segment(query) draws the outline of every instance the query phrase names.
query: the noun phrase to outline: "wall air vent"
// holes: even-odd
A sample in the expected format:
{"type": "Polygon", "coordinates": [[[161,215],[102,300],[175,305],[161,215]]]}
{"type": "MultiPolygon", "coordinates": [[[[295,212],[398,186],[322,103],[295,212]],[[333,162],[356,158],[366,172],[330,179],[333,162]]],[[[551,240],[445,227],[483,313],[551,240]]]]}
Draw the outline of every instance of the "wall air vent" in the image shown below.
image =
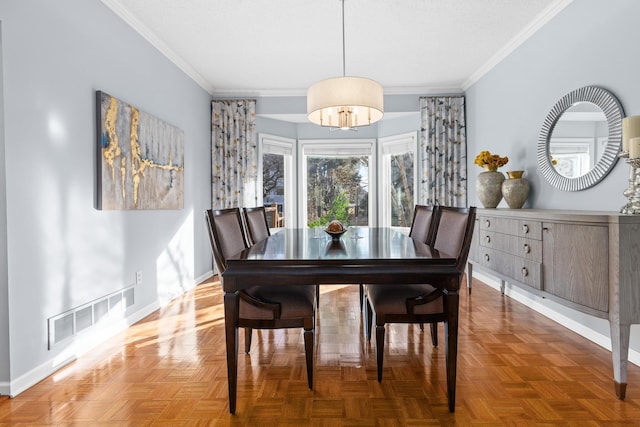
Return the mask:
{"type": "Polygon", "coordinates": [[[110,319],[122,319],[116,315],[118,314],[122,315],[130,307],[134,305],[135,301],[135,294],[134,287],[131,286],[102,297],[98,299],[66,311],[48,319],[48,347],[50,351],[57,344],[81,333],[102,322],[106,322],[110,319]]]}

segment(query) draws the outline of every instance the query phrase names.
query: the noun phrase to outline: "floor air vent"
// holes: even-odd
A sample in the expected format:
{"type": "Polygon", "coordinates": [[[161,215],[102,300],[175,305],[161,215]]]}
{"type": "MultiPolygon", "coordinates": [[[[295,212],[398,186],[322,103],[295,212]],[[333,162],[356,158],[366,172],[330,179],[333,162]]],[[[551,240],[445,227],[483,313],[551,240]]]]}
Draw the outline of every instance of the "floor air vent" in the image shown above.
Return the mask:
{"type": "Polygon", "coordinates": [[[121,314],[135,303],[134,292],[134,287],[132,286],[105,296],[94,301],[71,309],[48,319],[48,327],[49,349],[53,349],[53,346],[76,335],[101,322],[106,321],[116,313],[121,314]]]}

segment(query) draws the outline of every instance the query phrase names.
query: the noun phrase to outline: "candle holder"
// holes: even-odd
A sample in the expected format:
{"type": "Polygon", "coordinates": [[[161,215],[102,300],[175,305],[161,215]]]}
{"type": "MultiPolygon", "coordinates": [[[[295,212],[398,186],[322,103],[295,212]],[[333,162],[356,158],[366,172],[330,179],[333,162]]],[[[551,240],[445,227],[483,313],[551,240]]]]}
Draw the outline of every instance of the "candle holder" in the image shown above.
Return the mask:
{"type": "MultiPolygon", "coordinates": [[[[629,199],[629,202],[621,208],[620,212],[624,214],[640,214],[640,158],[627,158],[626,162],[630,165],[629,187],[622,194],[629,199]]],[[[623,152],[619,157],[628,157],[628,152],[623,152]]]]}

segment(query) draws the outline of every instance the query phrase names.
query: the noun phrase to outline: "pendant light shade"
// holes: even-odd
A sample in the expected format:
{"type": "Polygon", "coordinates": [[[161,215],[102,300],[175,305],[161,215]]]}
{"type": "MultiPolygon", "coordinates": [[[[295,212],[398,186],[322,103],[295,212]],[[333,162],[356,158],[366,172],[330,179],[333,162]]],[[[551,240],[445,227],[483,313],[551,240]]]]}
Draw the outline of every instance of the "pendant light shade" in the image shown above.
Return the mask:
{"type": "Polygon", "coordinates": [[[343,129],[354,129],[358,127],[371,125],[383,117],[383,90],[381,85],[375,81],[360,77],[346,77],[345,68],[344,0],[342,0],[342,36],[343,76],[320,81],[312,85],[307,92],[307,110],[308,118],[312,123],[322,126],[343,129]]]}
{"type": "Polygon", "coordinates": [[[359,77],[337,77],[320,81],[309,87],[307,94],[307,109],[308,117],[311,122],[321,126],[335,127],[342,129],[349,129],[361,126],[367,126],[383,118],[383,90],[381,85],[372,80],[359,77]]]}

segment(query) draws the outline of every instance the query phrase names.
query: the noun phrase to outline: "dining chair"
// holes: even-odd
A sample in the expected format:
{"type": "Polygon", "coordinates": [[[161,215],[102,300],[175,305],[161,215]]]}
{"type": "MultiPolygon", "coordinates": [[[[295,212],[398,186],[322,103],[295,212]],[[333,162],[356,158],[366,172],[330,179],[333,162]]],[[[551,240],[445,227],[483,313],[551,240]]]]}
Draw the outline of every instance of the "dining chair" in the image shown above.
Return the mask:
{"type": "MultiPolygon", "coordinates": [[[[250,242],[254,244],[265,239],[270,236],[270,231],[265,207],[259,206],[257,207],[243,208],[243,214],[247,228],[247,232],[250,242]]],[[[319,294],[320,287],[316,284],[316,307],[319,307],[319,294]]]]}
{"type": "Polygon", "coordinates": [[[254,244],[263,240],[271,235],[266,214],[266,209],[262,206],[255,207],[243,208],[243,213],[247,229],[248,238],[251,244],[254,244]]]}
{"type": "MultiPolygon", "coordinates": [[[[290,286],[261,284],[239,291],[239,314],[238,327],[245,328],[245,352],[249,353],[251,347],[252,329],[263,329],[303,328],[306,360],[308,387],[312,390],[313,380],[313,356],[315,325],[315,292],[310,286],[290,286]]],[[[205,214],[213,256],[222,282],[224,281],[224,273],[227,267],[227,260],[229,256],[236,254],[249,247],[245,236],[241,213],[239,207],[219,210],[206,210],[205,214]]]]}
{"type": "MultiPolygon", "coordinates": [[[[431,323],[432,344],[437,347],[437,323],[446,321],[445,303],[442,288],[437,282],[438,278],[434,277],[430,284],[400,285],[373,285],[367,286],[365,295],[367,314],[366,323],[366,337],[370,341],[371,337],[372,319],[375,314],[376,322],[376,345],[378,381],[381,382],[382,378],[385,332],[385,324],[390,323],[431,323]]],[[[443,206],[439,206],[436,218],[435,231],[432,248],[447,254],[456,256],[456,268],[460,273],[461,281],[470,248],[476,216],[475,207],[465,208],[458,208],[443,206]]]]}
{"type": "MultiPolygon", "coordinates": [[[[431,245],[432,241],[435,236],[435,227],[434,225],[437,221],[437,216],[439,212],[437,206],[415,205],[412,221],[409,233],[409,237],[421,242],[431,245]]],[[[364,309],[365,288],[365,284],[360,284],[359,289],[360,303],[361,309],[364,309]]]]}
{"type": "Polygon", "coordinates": [[[439,212],[438,206],[415,205],[414,210],[414,214],[409,234],[409,236],[415,240],[431,245],[436,233],[435,223],[437,223],[437,216],[439,212]]]}

